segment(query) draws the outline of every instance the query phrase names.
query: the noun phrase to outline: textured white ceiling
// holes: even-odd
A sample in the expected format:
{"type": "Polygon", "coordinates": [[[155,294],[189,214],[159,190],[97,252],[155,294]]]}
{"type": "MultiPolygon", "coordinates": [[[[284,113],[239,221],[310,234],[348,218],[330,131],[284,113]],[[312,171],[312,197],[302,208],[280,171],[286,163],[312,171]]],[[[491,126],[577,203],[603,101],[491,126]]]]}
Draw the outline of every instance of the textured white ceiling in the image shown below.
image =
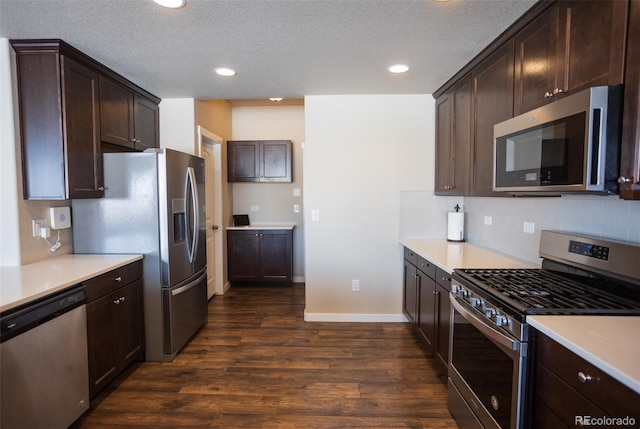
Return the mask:
{"type": "Polygon", "coordinates": [[[446,3],[429,0],[188,0],[184,8],[173,10],[161,8],[150,0],[0,0],[0,38],[60,38],[160,97],[192,97],[198,99],[245,99],[275,97],[298,98],[307,95],[345,94],[389,94],[432,93],[492,40],[534,4],[536,0],[456,0],[446,3]],[[403,75],[393,75],[386,71],[387,66],[399,62],[409,64],[412,70],[403,75]],[[238,73],[234,78],[220,78],[212,70],[219,66],[233,67],[238,73]]]}

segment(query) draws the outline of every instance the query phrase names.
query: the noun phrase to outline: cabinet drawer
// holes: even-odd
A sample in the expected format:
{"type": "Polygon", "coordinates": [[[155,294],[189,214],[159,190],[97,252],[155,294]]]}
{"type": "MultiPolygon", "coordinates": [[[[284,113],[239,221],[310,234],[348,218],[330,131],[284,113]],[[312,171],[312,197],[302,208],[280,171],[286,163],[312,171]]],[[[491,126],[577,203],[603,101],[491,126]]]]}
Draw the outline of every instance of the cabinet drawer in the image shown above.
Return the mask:
{"type": "Polygon", "coordinates": [[[93,301],[126,285],[138,279],[142,278],[142,261],[137,261],[135,262],[113,270],[91,279],[86,282],[87,300],[89,302],[93,301]]]}
{"type": "Polygon", "coordinates": [[[451,274],[450,274],[443,270],[437,267],[436,268],[435,279],[437,283],[441,285],[448,292],[452,291],[451,290],[451,274]]]}
{"type": "Polygon", "coordinates": [[[418,266],[417,265],[418,260],[418,256],[416,253],[409,249],[405,247],[404,250],[404,258],[414,265],[418,266]]]}
{"type": "Polygon", "coordinates": [[[538,333],[537,348],[537,360],[539,364],[543,365],[555,374],[574,390],[595,404],[609,416],[633,416],[637,419],[640,413],[640,396],[592,364],[581,358],[566,348],[543,334],[538,333]],[[592,378],[583,382],[580,373],[592,378]]]}
{"type": "Polygon", "coordinates": [[[417,268],[432,279],[436,280],[435,279],[436,272],[436,268],[434,264],[418,255],[417,257],[417,268]]]}
{"type": "Polygon", "coordinates": [[[602,410],[575,390],[556,375],[538,362],[536,370],[536,395],[537,401],[536,406],[540,402],[546,407],[535,411],[535,428],[543,429],[547,427],[545,421],[545,410],[549,415],[549,411],[558,418],[566,425],[570,427],[575,427],[575,416],[601,416],[604,414],[602,410]]]}

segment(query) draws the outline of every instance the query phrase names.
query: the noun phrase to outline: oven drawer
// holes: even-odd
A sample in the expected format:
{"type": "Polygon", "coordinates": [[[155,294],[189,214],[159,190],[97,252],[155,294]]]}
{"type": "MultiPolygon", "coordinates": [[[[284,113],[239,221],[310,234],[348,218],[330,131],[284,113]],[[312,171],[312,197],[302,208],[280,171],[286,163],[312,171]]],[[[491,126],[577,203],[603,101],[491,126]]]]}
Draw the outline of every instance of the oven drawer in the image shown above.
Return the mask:
{"type": "MultiPolygon", "coordinates": [[[[583,397],[584,401],[592,404],[609,416],[621,417],[632,416],[638,421],[640,417],[640,396],[592,364],[581,358],[566,348],[543,334],[538,333],[537,347],[537,356],[536,395],[542,399],[546,393],[544,386],[547,381],[540,378],[554,375],[562,385],[566,386],[565,390],[575,396],[583,397]],[[589,381],[584,379],[590,377],[589,381]]],[[[559,415],[555,408],[566,410],[570,403],[567,399],[570,394],[556,396],[557,400],[550,403],[545,400],[546,405],[559,415]]],[[[577,408],[578,415],[586,415],[587,407],[577,408]]],[[[572,413],[570,424],[575,426],[574,417],[572,413]]]]}

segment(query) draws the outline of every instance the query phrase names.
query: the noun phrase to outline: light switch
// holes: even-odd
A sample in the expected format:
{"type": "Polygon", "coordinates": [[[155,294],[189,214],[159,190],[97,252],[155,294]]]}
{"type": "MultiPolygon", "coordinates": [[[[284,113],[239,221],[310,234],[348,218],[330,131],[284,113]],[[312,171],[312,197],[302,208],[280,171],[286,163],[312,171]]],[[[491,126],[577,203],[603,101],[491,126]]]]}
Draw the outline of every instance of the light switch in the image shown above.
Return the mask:
{"type": "Polygon", "coordinates": [[[294,188],[293,191],[293,196],[295,197],[299,197],[301,194],[300,188],[294,188]]]}
{"type": "Polygon", "coordinates": [[[293,209],[294,213],[299,213],[300,211],[300,206],[298,204],[294,204],[293,209]]]}
{"type": "Polygon", "coordinates": [[[312,221],[317,222],[319,221],[320,213],[319,215],[319,210],[315,209],[313,210],[312,211],[312,221]]]}
{"type": "Polygon", "coordinates": [[[254,212],[260,211],[259,210],[259,206],[257,205],[252,205],[251,207],[251,211],[254,212]]]}

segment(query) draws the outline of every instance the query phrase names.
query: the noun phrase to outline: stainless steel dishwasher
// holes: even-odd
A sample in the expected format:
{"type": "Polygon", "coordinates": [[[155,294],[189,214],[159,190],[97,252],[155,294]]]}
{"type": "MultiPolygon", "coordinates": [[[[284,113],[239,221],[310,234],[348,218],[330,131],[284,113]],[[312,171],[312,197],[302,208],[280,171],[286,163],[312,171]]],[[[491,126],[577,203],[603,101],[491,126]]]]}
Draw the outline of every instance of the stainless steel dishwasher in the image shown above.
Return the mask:
{"type": "Polygon", "coordinates": [[[0,315],[0,425],[1,429],[36,428],[66,428],[89,408],[89,396],[86,319],[86,290],[81,287],[74,287],[0,315]]]}

